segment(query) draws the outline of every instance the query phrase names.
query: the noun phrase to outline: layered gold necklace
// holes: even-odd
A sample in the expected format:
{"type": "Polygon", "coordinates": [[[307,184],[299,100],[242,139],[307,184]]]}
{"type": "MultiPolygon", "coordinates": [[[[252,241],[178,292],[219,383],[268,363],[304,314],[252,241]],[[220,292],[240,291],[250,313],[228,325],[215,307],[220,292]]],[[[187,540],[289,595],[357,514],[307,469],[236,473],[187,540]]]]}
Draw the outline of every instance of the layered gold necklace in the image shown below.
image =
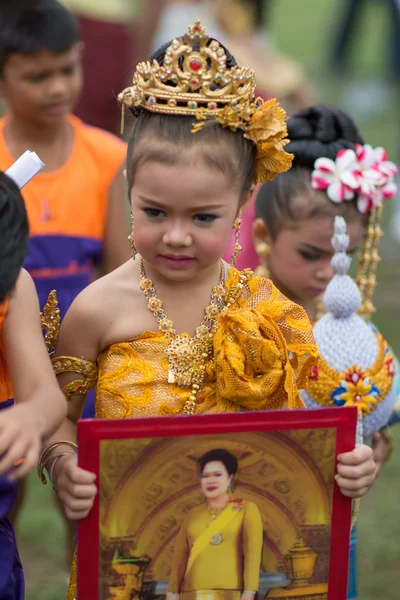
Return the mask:
{"type": "Polygon", "coordinates": [[[194,414],[196,407],[196,396],[204,379],[206,364],[213,357],[213,336],[218,326],[217,317],[223,307],[226,290],[224,285],[225,277],[224,261],[220,260],[220,280],[218,285],[213,288],[209,306],[205,310],[205,315],[201,324],[197,327],[195,336],[191,337],[186,334],[177,334],[172,321],[168,319],[164,311],[162,302],[157,296],[152,280],[146,277],[143,260],[140,256],[139,266],[140,274],[140,288],[143,292],[147,300],[149,310],[153,313],[158,323],[160,331],[167,337],[169,344],[166,350],[166,355],[169,361],[168,382],[180,386],[192,386],[191,393],[183,408],[183,414],[194,414]]]}

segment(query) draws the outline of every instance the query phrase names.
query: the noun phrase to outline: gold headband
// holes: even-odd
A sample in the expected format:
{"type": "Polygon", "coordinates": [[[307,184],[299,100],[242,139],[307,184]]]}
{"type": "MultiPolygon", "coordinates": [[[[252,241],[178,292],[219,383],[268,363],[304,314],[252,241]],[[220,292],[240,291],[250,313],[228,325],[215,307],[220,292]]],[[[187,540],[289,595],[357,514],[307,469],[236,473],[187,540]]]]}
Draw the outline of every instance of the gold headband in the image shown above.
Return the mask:
{"type": "Polygon", "coordinates": [[[118,99],[124,105],[130,107],[141,107],[151,112],[164,114],[194,116],[197,121],[193,126],[193,133],[199,131],[206,120],[212,118],[224,127],[228,127],[234,131],[241,129],[247,139],[253,141],[257,148],[256,166],[253,181],[257,183],[272,179],[281,172],[285,172],[291,167],[293,155],[284,151],[284,147],[288,142],[285,112],[274,99],[264,103],[262,99],[254,99],[256,81],[253,69],[237,66],[229,68],[227,54],[219,42],[208,37],[205,28],[198,20],[189,28],[183,39],[175,39],[166,50],[162,65],[156,61],[140,63],[135,72],[132,85],[119,94],[118,99]]]}

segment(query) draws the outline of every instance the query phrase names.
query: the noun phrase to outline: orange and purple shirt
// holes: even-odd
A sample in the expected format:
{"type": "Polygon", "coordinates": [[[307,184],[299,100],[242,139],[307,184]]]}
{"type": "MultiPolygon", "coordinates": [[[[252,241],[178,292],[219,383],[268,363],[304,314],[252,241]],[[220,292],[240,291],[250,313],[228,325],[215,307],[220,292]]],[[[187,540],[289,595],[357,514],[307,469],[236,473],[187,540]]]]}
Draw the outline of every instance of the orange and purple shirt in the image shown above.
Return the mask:
{"type": "MultiPolygon", "coordinates": [[[[96,268],[101,263],[109,194],[112,183],[123,164],[126,154],[126,145],[113,134],[86,125],[73,115],[67,118],[74,131],[73,149],[69,158],[61,168],[52,171],[39,173],[23,190],[30,228],[29,250],[24,266],[35,282],[41,307],[43,307],[51,290],[57,289],[60,311],[63,316],[76,296],[95,278],[96,268]]],[[[0,120],[0,169],[5,170],[15,161],[6,144],[4,134],[7,117],[0,120]]]]}
{"type": "Polygon", "coordinates": [[[7,313],[8,301],[6,300],[0,304],[0,409],[5,408],[13,403],[13,394],[12,387],[7,367],[3,343],[3,324],[7,313]]]}

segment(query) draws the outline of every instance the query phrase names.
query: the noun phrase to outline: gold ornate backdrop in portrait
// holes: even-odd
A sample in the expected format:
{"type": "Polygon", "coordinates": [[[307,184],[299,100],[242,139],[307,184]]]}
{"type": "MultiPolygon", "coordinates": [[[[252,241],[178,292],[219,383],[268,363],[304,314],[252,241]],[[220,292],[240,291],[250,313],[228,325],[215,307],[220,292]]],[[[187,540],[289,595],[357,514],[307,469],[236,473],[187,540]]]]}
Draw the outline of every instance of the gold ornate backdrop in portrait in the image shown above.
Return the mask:
{"type": "Polygon", "coordinates": [[[199,459],[211,449],[223,448],[238,459],[238,471],[233,484],[232,497],[256,505],[261,516],[263,541],[259,597],[322,600],[327,599],[330,539],[336,440],[336,428],[260,432],[232,433],[195,436],[106,440],[100,442],[100,571],[99,599],[106,600],[113,598],[151,600],[167,593],[176,538],[187,514],[205,501],[199,482],[199,459]]]}

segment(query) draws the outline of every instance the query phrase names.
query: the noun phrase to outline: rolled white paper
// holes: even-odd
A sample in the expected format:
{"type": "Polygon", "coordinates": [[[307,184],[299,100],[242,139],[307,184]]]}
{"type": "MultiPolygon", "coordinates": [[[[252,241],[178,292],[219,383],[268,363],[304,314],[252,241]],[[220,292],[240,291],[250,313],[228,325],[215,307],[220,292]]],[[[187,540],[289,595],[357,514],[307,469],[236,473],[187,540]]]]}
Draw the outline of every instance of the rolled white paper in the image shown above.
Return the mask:
{"type": "Polygon", "coordinates": [[[28,150],[22,155],[16,161],[6,172],[7,175],[12,178],[19,188],[22,189],[45,165],[37,155],[36,153],[28,150]]]}

